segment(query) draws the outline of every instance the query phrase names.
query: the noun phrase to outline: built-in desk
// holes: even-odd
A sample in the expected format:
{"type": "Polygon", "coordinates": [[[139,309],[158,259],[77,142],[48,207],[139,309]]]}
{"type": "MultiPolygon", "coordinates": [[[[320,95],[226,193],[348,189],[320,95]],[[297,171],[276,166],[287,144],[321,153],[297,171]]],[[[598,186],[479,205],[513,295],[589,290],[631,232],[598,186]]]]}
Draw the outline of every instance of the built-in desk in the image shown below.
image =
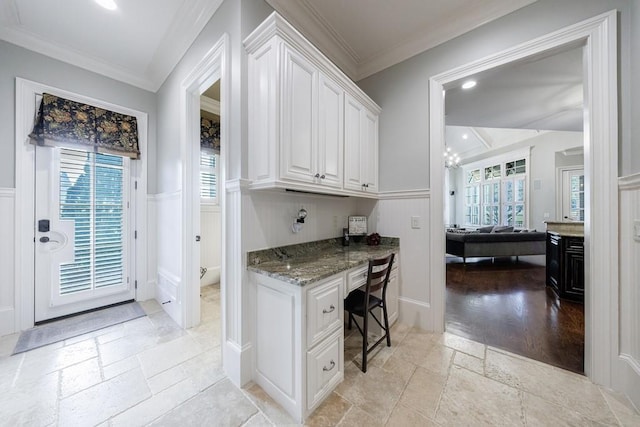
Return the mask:
{"type": "Polygon", "coordinates": [[[579,302],[584,302],[584,225],[580,222],[547,222],[546,263],[546,282],[556,293],[559,297],[579,302]]]}
{"type": "MultiPolygon", "coordinates": [[[[254,381],[289,412],[301,424],[324,400],[344,378],[344,319],[343,302],[347,292],[366,283],[366,270],[369,259],[379,258],[399,251],[399,239],[383,238],[379,246],[370,246],[358,244],[342,247],[339,239],[334,239],[246,253],[251,283],[255,288],[255,362],[254,381]]],[[[390,323],[397,318],[397,304],[398,276],[396,268],[390,277],[387,293],[390,323]]]]}

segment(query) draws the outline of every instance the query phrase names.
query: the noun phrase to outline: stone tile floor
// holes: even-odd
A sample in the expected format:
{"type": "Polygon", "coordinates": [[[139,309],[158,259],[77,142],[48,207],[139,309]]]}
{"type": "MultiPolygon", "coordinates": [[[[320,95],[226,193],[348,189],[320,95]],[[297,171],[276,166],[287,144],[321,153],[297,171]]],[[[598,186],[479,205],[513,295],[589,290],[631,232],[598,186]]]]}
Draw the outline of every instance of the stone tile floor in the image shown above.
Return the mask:
{"type": "MultiPolygon", "coordinates": [[[[17,334],[0,338],[0,425],[119,426],[159,425],[246,426],[293,425],[293,420],[258,386],[252,383],[239,390],[224,375],[221,365],[219,333],[220,328],[219,287],[211,286],[202,289],[202,325],[183,331],[152,301],[142,303],[148,316],[15,356],[10,355],[18,338],[17,334]]],[[[584,377],[450,334],[430,334],[397,323],[392,330],[392,348],[383,347],[374,355],[370,355],[368,373],[359,371],[361,339],[356,330],[349,331],[345,339],[345,379],[307,421],[310,426],[474,426],[478,425],[539,426],[640,426],[640,416],[624,397],[592,384],[584,377]]]]}

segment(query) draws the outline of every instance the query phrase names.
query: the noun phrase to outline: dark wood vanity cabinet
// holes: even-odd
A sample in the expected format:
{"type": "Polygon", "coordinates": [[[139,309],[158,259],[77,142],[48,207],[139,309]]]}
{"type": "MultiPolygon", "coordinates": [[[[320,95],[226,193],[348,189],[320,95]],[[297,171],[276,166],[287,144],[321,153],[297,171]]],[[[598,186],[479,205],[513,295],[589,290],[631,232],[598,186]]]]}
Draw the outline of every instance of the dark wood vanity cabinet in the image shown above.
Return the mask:
{"type": "Polygon", "coordinates": [[[547,233],[546,270],[546,282],[548,286],[552,287],[559,297],[579,302],[583,302],[584,298],[584,237],[564,236],[554,233],[547,233]]]}

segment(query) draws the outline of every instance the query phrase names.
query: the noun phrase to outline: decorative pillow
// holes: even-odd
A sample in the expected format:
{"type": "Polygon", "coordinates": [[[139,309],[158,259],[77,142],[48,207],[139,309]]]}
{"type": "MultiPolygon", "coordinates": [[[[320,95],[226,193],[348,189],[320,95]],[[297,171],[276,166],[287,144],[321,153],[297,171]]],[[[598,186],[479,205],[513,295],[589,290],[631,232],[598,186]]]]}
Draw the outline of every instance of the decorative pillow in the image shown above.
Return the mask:
{"type": "Polygon", "coordinates": [[[486,226],[478,228],[477,231],[481,233],[490,233],[493,231],[494,227],[493,225],[489,226],[486,226]]]}
{"type": "Polygon", "coordinates": [[[491,232],[492,233],[500,233],[513,232],[514,228],[513,226],[495,226],[491,232]]]}

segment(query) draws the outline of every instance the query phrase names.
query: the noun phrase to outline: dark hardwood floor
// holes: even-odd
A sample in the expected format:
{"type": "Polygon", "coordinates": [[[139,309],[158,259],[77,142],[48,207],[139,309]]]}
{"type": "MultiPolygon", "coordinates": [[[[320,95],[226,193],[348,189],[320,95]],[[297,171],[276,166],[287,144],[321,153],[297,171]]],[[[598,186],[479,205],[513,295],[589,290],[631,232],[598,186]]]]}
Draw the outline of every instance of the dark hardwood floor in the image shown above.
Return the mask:
{"type": "Polygon", "coordinates": [[[584,309],[582,304],[558,299],[552,291],[545,286],[545,267],[521,261],[515,264],[515,258],[496,258],[494,263],[489,259],[467,259],[467,266],[463,265],[461,258],[447,257],[447,272],[445,328],[447,332],[461,336],[578,373],[584,373],[584,309]]]}

